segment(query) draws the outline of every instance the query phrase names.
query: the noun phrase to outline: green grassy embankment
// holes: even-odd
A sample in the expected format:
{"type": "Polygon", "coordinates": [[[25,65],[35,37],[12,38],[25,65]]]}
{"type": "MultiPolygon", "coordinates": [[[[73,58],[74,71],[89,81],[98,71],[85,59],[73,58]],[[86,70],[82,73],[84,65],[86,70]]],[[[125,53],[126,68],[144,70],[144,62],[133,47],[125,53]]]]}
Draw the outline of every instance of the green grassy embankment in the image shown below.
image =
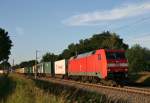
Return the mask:
{"type": "Polygon", "coordinates": [[[63,98],[54,96],[47,92],[45,92],[42,90],[36,87],[35,83],[32,80],[24,78],[24,77],[17,75],[10,75],[7,77],[3,77],[0,81],[0,94],[2,98],[0,98],[0,103],[64,103],[63,98]]]}
{"type": "Polygon", "coordinates": [[[2,79],[0,79],[0,99],[0,103],[125,103],[127,102],[120,99],[121,100],[113,100],[112,98],[108,98],[108,97],[104,95],[86,91],[72,87],[68,87],[63,85],[57,84],[52,83],[44,81],[34,80],[28,79],[22,76],[12,74],[7,77],[2,77],[2,79]]]}
{"type": "Polygon", "coordinates": [[[14,91],[16,84],[13,80],[12,82],[12,78],[7,77],[7,75],[0,75],[0,99],[1,101],[5,101],[7,99],[8,95],[12,94],[13,90],[14,91]]]}

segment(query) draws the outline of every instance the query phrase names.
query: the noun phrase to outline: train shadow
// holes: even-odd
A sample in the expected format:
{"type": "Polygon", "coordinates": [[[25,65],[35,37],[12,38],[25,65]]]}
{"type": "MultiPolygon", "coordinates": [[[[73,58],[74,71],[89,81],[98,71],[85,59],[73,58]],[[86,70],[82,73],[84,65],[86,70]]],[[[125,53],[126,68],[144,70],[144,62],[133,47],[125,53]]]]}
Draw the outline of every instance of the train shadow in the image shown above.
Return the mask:
{"type": "Polygon", "coordinates": [[[7,101],[8,96],[10,96],[14,91],[16,87],[16,82],[12,80],[12,78],[7,75],[4,75],[0,76],[0,102],[5,103],[6,99],[7,101]]]}
{"type": "Polygon", "coordinates": [[[143,88],[150,88],[150,85],[149,84],[137,83],[130,83],[125,85],[126,86],[136,87],[143,88]]]}
{"type": "Polygon", "coordinates": [[[142,87],[140,88],[145,87],[147,87],[145,88],[150,87],[150,75],[148,74],[149,75],[143,74],[136,74],[134,75],[130,75],[129,82],[127,85],[129,86],[142,87]]]}

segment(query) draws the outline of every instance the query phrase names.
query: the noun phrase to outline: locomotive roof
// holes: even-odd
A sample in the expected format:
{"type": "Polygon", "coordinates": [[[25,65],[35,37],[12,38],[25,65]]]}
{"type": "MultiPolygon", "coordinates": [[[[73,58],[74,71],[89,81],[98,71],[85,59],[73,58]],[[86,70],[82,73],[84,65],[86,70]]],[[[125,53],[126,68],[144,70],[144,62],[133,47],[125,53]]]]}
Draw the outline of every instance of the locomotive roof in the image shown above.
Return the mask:
{"type": "MultiPolygon", "coordinates": [[[[76,57],[76,59],[88,56],[90,56],[90,55],[95,53],[97,51],[95,50],[93,51],[92,51],[80,54],[76,56],[71,57],[70,60],[73,59],[75,59],[76,57]]],[[[112,52],[124,52],[126,50],[122,50],[112,49],[104,49],[105,51],[112,52]]]]}
{"type": "Polygon", "coordinates": [[[76,59],[88,56],[95,53],[95,51],[91,51],[89,52],[83,53],[76,56],[71,57],[70,59],[71,59],[78,58],[76,59]]]}

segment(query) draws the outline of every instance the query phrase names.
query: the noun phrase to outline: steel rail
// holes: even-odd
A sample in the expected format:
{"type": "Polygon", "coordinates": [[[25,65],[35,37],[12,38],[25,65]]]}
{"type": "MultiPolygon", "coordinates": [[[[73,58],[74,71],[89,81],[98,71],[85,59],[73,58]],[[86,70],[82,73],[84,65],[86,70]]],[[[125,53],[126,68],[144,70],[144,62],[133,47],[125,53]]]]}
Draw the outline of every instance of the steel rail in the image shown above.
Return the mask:
{"type": "MultiPolygon", "coordinates": [[[[116,87],[106,86],[99,84],[95,84],[82,82],[70,80],[61,79],[55,78],[49,78],[51,79],[46,79],[47,80],[52,80],[57,81],[55,80],[60,81],[61,81],[65,82],[78,84],[86,86],[94,87],[98,88],[102,88],[112,90],[124,92],[127,92],[137,94],[141,94],[150,96],[150,91],[146,90],[147,89],[142,89],[131,87],[126,87],[120,88],[122,87],[116,87]]],[[[41,80],[45,80],[45,78],[43,79],[41,80]]]]}

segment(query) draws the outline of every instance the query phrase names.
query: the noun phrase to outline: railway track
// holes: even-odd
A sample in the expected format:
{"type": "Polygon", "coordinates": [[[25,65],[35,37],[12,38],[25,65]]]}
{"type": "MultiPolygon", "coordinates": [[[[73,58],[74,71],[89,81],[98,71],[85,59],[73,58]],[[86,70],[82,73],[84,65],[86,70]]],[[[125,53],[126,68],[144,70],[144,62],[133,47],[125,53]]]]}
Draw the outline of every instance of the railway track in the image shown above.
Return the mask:
{"type": "Polygon", "coordinates": [[[99,88],[103,88],[119,91],[126,92],[135,93],[139,94],[150,95],[150,86],[149,88],[145,88],[133,87],[130,86],[118,87],[105,86],[101,84],[96,83],[98,84],[88,83],[82,82],[71,80],[56,78],[50,78],[52,77],[48,78],[42,77],[42,79],[40,78],[37,79],[44,80],[49,80],[47,81],[51,80],[56,81],[56,80],[59,81],[63,82],[61,81],[68,83],[74,83],[82,85],[94,87],[99,88]]]}
{"type": "Polygon", "coordinates": [[[146,92],[150,93],[150,88],[146,88],[136,87],[126,86],[123,88],[135,90],[140,92],[141,91],[142,92],[146,92]]]}
{"type": "Polygon", "coordinates": [[[43,78],[39,80],[45,80],[55,83],[64,84],[62,85],[72,86],[83,89],[90,91],[93,91],[107,95],[109,97],[113,97],[114,99],[117,98],[122,98],[132,103],[150,103],[150,90],[148,89],[139,88],[133,87],[128,87],[126,86],[122,88],[116,87],[105,86],[98,84],[94,84],[81,82],[77,81],[60,79],[56,78],[43,78]]]}
{"type": "Polygon", "coordinates": [[[58,79],[54,79],[52,80],[64,81],[70,83],[74,83],[82,85],[94,87],[99,88],[104,88],[112,90],[112,89],[118,91],[126,92],[135,93],[141,94],[148,95],[150,96],[150,89],[146,89],[134,87],[129,87],[127,86],[119,88],[120,87],[103,86],[105,85],[98,84],[86,83],[77,81],[69,80],[64,80],[60,79],[56,78],[58,79]]]}

